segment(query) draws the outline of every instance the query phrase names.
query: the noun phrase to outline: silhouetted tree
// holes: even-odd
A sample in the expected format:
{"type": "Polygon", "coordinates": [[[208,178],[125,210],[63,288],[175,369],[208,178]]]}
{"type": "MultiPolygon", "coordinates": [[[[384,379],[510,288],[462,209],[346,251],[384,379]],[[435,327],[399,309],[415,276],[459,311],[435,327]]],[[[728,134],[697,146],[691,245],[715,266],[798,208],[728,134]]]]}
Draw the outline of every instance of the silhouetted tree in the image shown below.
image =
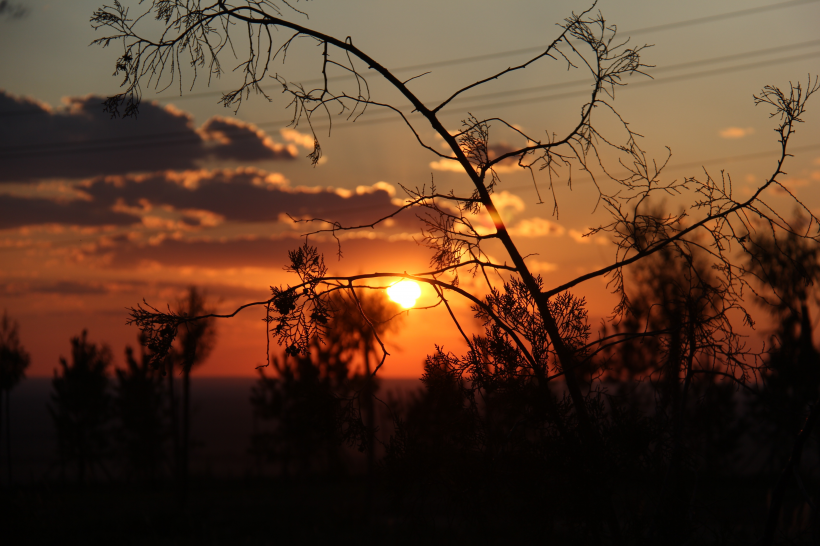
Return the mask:
{"type": "Polygon", "coordinates": [[[156,479],[166,462],[165,451],[166,443],[169,435],[167,409],[167,397],[161,370],[149,365],[150,357],[142,347],[139,362],[135,359],[133,350],[130,346],[125,349],[126,367],[115,369],[116,377],[114,407],[119,426],[117,430],[121,452],[126,462],[127,476],[142,480],[156,479]]]}
{"type": "Polygon", "coordinates": [[[762,374],[765,387],[754,405],[760,412],[757,416],[763,420],[771,449],[770,464],[779,469],[788,457],[790,441],[799,431],[805,419],[805,408],[817,398],[820,382],[820,364],[812,336],[813,328],[809,304],[816,290],[814,283],[820,281],[820,247],[806,242],[790,233],[778,238],[770,234],[754,240],[758,250],[750,265],[760,280],[759,302],[770,312],[775,328],[770,340],[770,348],[762,374]]]}
{"type": "Polygon", "coordinates": [[[85,329],[80,336],[71,339],[71,361],[61,357],[59,371],[55,369],[52,384],[53,390],[48,408],[55,425],[57,435],[60,460],[64,476],[66,463],[76,463],[77,478],[80,483],[85,482],[86,472],[96,466],[107,472],[103,462],[109,454],[112,411],[112,399],[109,389],[108,368],[113,358],[108,346],[89,343],[85,329]]]}
{"type": "MultiPolygon", "coordinates": [[[[814,431],[820,404],[820,355],[813,341],[813,324],[810,314],[810,300],[818,301],[816,284],[820,279],[820,246],[793,233],[771,228],[752,241],[757,250],[750,261],[750,267],[760,282],[758,295],[761,303],[771,314],[775,327],[770,343],[771,347],[761,374],[764,388],[752,402],[754,422],[750,428],[768,451],[768,464],[770,472],[784,469],[773,491],[764,543],[772,545],[786,489],[796,479],[801,492],[806,496],[805,472],[800,466],[806,443],[817,435],[814,431]]],[[[820,535],[820,514],[809,498],[814,526],[812,533],[815,541],[820,535]]],[[[806,227],[807,220],[799,215],[793,224],[806,227]]],[[[801,503],[795,510],[804,508],[801,503]]]]}
{"type": "MultiPolygon", "coordinates": [[[[755,355],[747,352],[741,336],[734,333],[730,321],[732,313],[742,311],[742,307],[714,273],[701,250],[670,245],[628,269],[627,279],[628,309],[612,332],[603,337],[613,344],[600,346],[607,372],[613,371],[613,377],[643,385],[643,389],[633,389],[630,395],[652,421],[657,432],[654,454],[656,473],[662,487],[655,495],[654,518],[649,531],[651,539],[667,543],[682,540],[693,532],[691,513],[698,498],[693,494],[697,474],[714,474],[719,467],[732,460],[739,436],[736,426],[734,392],[749,379],[743,375],[747,370],[755,371],[755,355]],[[739,358],[748,360],[745,368],[735,363],[739,358]]],[[[660,223],[664,216],[656,211],[655,215],[660,223]]]]}
{"type": "Polygon", "coordinates": [[[348,368],[345,362],[317,345],[311,354],[279,358],[273,356],[271,363],[275,371],[274,375],[268,375],[261,367],[259,379],[252,389],[251,400],[255,420],[263,427],[252,435],[251,451],[257,458],[275,463],[283,474],[312,472],[337,474],[343,471],[340,449],[343,439],[343,397],[350,395],[348,368]]]}
{"type": "Polygon", "coordinates": [[[6,445],[7,473],[8,481],[11,485],[12,477],[11,437],[10,424],[10,392],[25,376],[25,369],[30,365],[30,356],[23,347],[19,338],[19,324],[10,318],[5,310],[0,325],[0,440],[3,436],[2,433],[4,428],[6,435],[5,441],[6,445]],[[2,424],[5,417],[5,425],[2,424]]]}
{"type": "MultiPolygon", "coordinates": [[[[185,502],[187,495],[187,485],[189,469],[190,447],[190,375],[193,368],[203,363],[208,357],[216,342],[216,330],[213,320],[187,321],[180,329],[175,350],[169,356],[169,389],[173,389],[173,366],[175,362],[181,368],[182,378],[182,412],[181,427],[177,443],[179,450],[176,454],[176,471],[180,488],[181,502],[185,502]]],[[[206,295],[193,285],[188,290],[186,297],[178,302],[178,312],[181,317],[196,317],[210,313],[206,295]]]]}
{"type": "MultiPolygon", "coordinates": [[[[323,335],[334,312],[328,301],[333,292],[367,287],[384,278],[411,278],[434,287],[470,348],[463,357],[438,350],[431,358],[464,380],[465,392],[477,395],[471,415],[476,430],[491,431],[466,452],[481,455],[482,471],[500,457],[504,427],[512,439],[531,411],[543,412],[555,428],[545,427],[542,415],[522,439],[522,446],[557,446],[565,488],[558,487],[556,475],[543,472],[545,458],[515,459],[489,473],[475,472],[473,485],[480,492],[492,492],[501,468],[528,469],[532,483],[559,488],[556,525],[572,522],[590,542],[620,543],[645,536],[648,519],[617,491],[618,481],[643,462],[625,454],[646,449],[642,442],[632,447],[618,440],[622,428],[642,430],[639,420],[620,420],[622,405],[611,403],[600,385],[605,371],[589,358],[600,349],[630,336],[590,338],[585,298],[575,293],[587,281],[607,277],[619,301],[612,314],[619,318],[630,310],[624,275],[629,266],[667,253],[694,260],[699,250],[713,276],[707,284],[691,283],[682,310],[692,319],[670,323],[680,342],[671,342],[665,361],[691,379],[697,354],[726,356],[727,379],[743,384],[754,370],[726,312],[752,323],[742,298],[749,272],[743,257],[756,251],[748,238],[760,221],[817,243],[815,215],[803,230],[785,220],[766,190],[780,186],[792,203],[800,202],[780,181],[791,138],[818,83],[790,85],[788,91],[769,85],[753,98],[778,118],[779,156],[768,177],[743,198],[735,194],[729,175],[668,179],[663,172],[667,160],[655,161],[642,150],[639,133],[613,108],[615,90],[647,68],[641,57],[645,46],[630,46],[594,7],[567,17],[541,52],[446,94],[446,100],[430,106],[413,90],[417,78],[401,78],[357,46],[353,38],[336,38],[291,19],[306,15],[291,3],[272,0],[220,1],[206,5],[179,0],[153,0],[138,17],[118,3],[95,11],[91,24],[109,31],[97,44],[123,43],[114,69],[123,79],[124,90],[104,103],[111,115],[136,116],[144,81],[184,76],[178,58],[191,55],[193,68],[217,75],[230,32],[240,26],[248,38],[241,86],[223,96],[222,103],[238,107],[270,74],[280,83],[294,110],[293,125],[306,121],[313,132],[315,117],[337,112],[355,119],[369,109],[384,108],[398,115],[421,146],[439,159],[459,166],[470,185],[470,192],[439,191],[436,185],[404,188],[408,196],[403,207],[423,210],[423,241],[431,250],[430,269],[412,275],[400,270],[330,277],[322,256],[308,242],[290,253],[289,271],[299,279],[293,285],[275,286],[265,302],[269,329],[290,355],[306,354],[316,335],[323,335]],[[611,263],[549,288],[532,270],[499,212],[496,190],[503,187],[499,167],[516,165],[531,174],[537,191],[543,184],[550,192],[558,212],[554,182],[579,170],[594,179],[598,211],[607,218],[585,235],[610,238],[615,252],[611,263]],[[524,130],[521,121],[465,114],[460,127],[446,127],[441,115],[457,98],[535,66],[548,64],[551,58],[567,69],[580,69],[589,79],[589,93],[578,106],[576,120],[561,133],[524,130]],[[319,46],[322,82],[312,89],[270,71],[274,60],[291,58],[298,37],[319,46]],[[449,296],[465,299],[485,323],[480,336],[468,336],[448,302],[449,296]],[[688,207],[679,214],[658,217],[647,205],[669,196],[677,196],[688,207]],[[393,104],[371,96],[370,79],[379,79],[402,98],[393,104]],[[159,20],[165,32],[151,39],[148,14],[159,20]],[[424,138],[431,131],[442,139],[447,151],[424,138]],[[467,291],[459,281],[464,274],[476,280],[467,291]],[[560,440],[535,441],[554,429],[560,440]]],[[[177,333],[194,318],[142,305],[131,310],[131,321],[141,327],[161,357],[177,333]]],[[[331,221],[312,234],[376,228],[393,214],[348,227],[331,221]]],[[[669,390],[670,408],[685,400],[686,380],[678,393],[669,390]]],[[[318,137],[314,132],[313,164],[322,158],[318,137]]],[[[536,453],[552,454],[547,447],[536,453]]]]}
{"type": "Polygon", "coordinates": [[[376,458],[376,421],[375,396],[379,386],[375,376],[374,364],[381,366],[373,357],[377,351],[381,336],[397,326],[399,320],[391,320],[398,317],[399,309],[397,305],[387,300],[383,292],[369,291],[338,292],[331,302],[334,312],[325,339],[331,349],[340,353],[341,357],[353,361],[357,353],[361,354],[362,366],[356,378],[361,381],[359,397],[359,404],[365,419],[366,437],[367,470],[372,484],[376,458]]]}
{"type": "Polygon", "coordinates": [[[297,460],[304,471],[317,459],[326,459],[326,469],[337,472],[341,470],[339,447],[345,441],[357,444],[367,453],[368,474],[371,479],[375,469],[376,415],[374,399],[378,386],[373,373],[371,356],[375,351],[376,337],[397,326],[399,308],[378,292],[359,292],[354,295],[337,292],[328,300],[333,315],[322,338],[315,337],[308,352],[271,359],[275,374],[269,377],[260,367],[260,380],[254,388],[251,397],[256,419],[272,423],[273,431],[254,434],[254,451],[283,464],[286,471],[292,460],[297,460]]]}

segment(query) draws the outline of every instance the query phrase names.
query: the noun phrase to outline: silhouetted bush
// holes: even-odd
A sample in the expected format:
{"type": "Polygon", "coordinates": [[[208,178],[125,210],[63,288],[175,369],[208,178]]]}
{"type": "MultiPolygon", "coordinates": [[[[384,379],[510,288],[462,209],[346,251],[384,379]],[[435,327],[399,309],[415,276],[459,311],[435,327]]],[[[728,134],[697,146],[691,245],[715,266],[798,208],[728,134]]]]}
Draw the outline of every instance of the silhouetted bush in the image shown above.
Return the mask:
{"type": "Polygon", "coordinates": [[[134,357],[134,353],[132,347],[125,347],[126,367],[116,369],[116,382],[114,386],[114,411],[117,421],[118,454],[124,463],[126,479],[139,481],[154,480],[162,476],[169,463],[167,451],[170,434],[169,428],[168,399],[161,370],[150,365],[150,357],[142,349],[139,362],[134,357]]]}
{"type": "Polygon", "coordinates": [[[71,362],[60,357],[60,370],[55,370],[52,382],[53,390],[48,408],[54,422],[57,434],[59,456],[64,476],[67,464],[75,465],[77,481],[84,483],[87,471],[92,471],[96,468],[108,474],[105,462],[111,454],[111,435],[113,408],[108,371],[112,358],[108,346],[89,343],[85,329],[80,336],[71,339],[71,362]]]}
{"type": "Polygon", "coordinates": [[[30,356],[21,344],[19,337],[19,326],[17,322],[9,318],[5,309],[0,324],[0,445],[2,445],[3,432],[5,432],[5,437],[7,468],[7,478],[10,485],[12,478],[10,415],[10,392],[25,376],[25,369],[30,365],[30,356]]]}

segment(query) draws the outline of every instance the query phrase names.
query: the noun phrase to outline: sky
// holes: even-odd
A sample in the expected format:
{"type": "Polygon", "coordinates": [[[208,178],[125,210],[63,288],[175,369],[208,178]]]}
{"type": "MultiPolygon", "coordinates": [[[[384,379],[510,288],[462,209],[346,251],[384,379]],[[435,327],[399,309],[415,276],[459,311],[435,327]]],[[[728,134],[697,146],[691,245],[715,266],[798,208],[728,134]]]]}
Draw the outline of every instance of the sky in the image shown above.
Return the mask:
{"type": "MultiPolygon", "coordinates": [[[[269,297],[269,287],[297,282],[284,271],[288,251],[298,247],[311,227],[290,218],[322,218],[346,225],[368,223],[395,210],[406,196],[402,188],[435,184],[440,191],[469,191],[468,178],[421,146],[395,115],[373,109],[352,123],[343,116],[316,123],[324,155],[315,168],[306,156],[313,150],[308,126],[288,126],[292,115],[274,80],[264,86],[269,96],[251,96],[236,112],[219,104],[221,92],[234,88],[239,61],[227,54],[221,60],[226,73],[211,81],[184,68],[182,80],[161,91],[146,90],[138,119],[113,119],[102,111],[102,99],[119,91],[120,78],[112,76],[118,45],[88,46],[104,32],[92,28],[88,20],[102,0],[26,0],[23,13],[0,13],[0,306],[20,323],[21,340],[33,357],[28,376],[49,376],[70,347],[69,339],[87,328],[91,341],[108,343],[120,361],[125,345],[136,343],[137,329],[126,325],[127,308],[144,301],[159,308],[175,304],[191,284],[204,288],[219,313],[269,297]]],[[[674,178],[727,172],[742,195],[771,174],[778,151],[775,121],[752,98],[765,85],[787,86],[820,73],[820,1],[727,0],[723,1],[601,0],[596,7],[632,46],[652,45],[642,53],[649,77],[636,75],[617,91],[614,103],[651,158],[663,162],[671,151],[665,176],[674,178]]],[[[356,46],[403,78],[418,76],[409,86],[428,105],[475,81],[526,60],[558,35],[557,23],[590,3],[512,0],[503,4],[478,0],[350,1],[316,0],[298,3],[310,17],[295,16],[303,24],[343,39],[349,35],[356,46]]],[[[505,167],[496,196],[514,239],[549,288],[614,260],[614,246],[604,237],[581,237],[601,219],[594,185],[578,174],[571,188],[562,180],[556,184],[557,212],[541,178],[536,187],[527,172],[505,167]]],[[[528,70],[472,91],[443,110],[441,118],[451,132],[469,115],[501,117],[530,132],[562,133],[575,120],[587,93],[582,74],[558,62],[539,62],[528,70]]],[[[332,237],[312,236],[333,274],[357,274],[371,271],[416,272],[427,269],[432,252],[420,244],[420,223],[413,212],[403,212],[383,228],[342,235],[342,259],[332,237]]],[[[388,340],[389,358],[382,373],[391,377],[419,377],[424,357],[438,344],[455,351],[464,345],[441,307],[411,310],[388,340]]],[[[257,308],[218,323],[218,345],[199,375],[249,377],[266,358],[263,313],[257,308]]],[[[815,214],[820,212],[820,98],[814,98],[795,136],[782,179],[815,214]]],[[[321,51],[303,41],[274,70],[292,81],[311,81],[320,76],[321,51]]],[[[603,281],[594,279],[576,290],[587,298],[591,321],[608,316],[615,301],[603,281]]],[[[369,73],[374,98],[410,111],[405,103],[369,73]]],[[[453,298],[453,305],[468,327],[477,328],[466,302],[453,298]]],[[[419,125],[420,138],[440,147],[430,128],[419,125]]],[[[418,305],[433,304],[435,295],[426,287],[418,305]]],[[[511,136],[499,131],[494,142],[502,150],[511,136]]],[[[137,14],[138,2],[123,0],[137,14]]],[[[774,193],[772,203],[787,203],[774,193]]]]}

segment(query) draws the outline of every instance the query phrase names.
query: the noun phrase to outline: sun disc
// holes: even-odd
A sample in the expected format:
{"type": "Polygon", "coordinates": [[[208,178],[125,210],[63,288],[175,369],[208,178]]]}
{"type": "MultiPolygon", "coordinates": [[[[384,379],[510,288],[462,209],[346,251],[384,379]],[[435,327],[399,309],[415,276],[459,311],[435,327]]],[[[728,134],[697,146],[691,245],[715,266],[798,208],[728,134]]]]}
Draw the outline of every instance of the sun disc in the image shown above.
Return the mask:
{"type": "Polygon", "coordinates": [[[409,308],[413,307],[416,301],[421,296],[421,289],[418,283],[405,279],[394,284],[387,289],[387,293],[390,299],[405,308],[409,308]]]}

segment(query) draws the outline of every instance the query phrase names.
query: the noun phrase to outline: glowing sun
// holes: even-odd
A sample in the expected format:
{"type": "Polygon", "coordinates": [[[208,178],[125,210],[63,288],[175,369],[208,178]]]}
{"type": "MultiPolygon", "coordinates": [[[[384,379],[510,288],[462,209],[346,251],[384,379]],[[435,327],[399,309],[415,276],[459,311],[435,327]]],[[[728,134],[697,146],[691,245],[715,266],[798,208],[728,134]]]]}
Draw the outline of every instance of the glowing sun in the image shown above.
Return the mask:
{"type": "Polygon", "coordinates": [[[411,308],[415,303],[421,294],[421,289],[418,283],[405,279],[394,284],[387,289],[387,293],[390,299],[405,308],[411,308]]]}

